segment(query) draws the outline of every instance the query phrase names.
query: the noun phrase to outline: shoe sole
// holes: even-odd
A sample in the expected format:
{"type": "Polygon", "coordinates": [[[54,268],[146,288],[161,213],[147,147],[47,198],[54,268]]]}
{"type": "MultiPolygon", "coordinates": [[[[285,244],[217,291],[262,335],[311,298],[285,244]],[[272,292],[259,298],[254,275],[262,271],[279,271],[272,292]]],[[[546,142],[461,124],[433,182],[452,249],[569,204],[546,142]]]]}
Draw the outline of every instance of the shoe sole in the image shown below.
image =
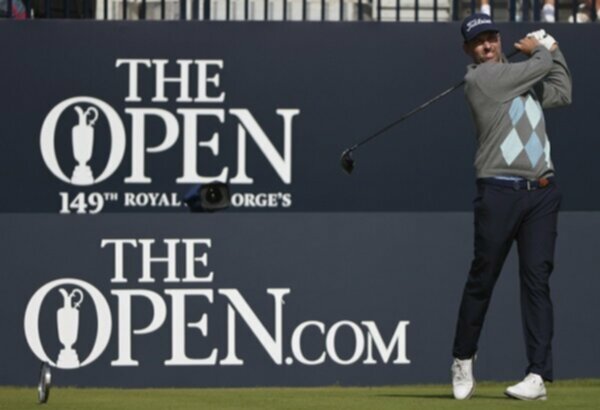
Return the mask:
{"type": "Polygon", "coordinates": [[[539,400],[543,401],[547,400],[547,395],[544,395],[533,398],[529,397],[522,396],[506,391],[504,393],[507,397],[520,400],[527,401],[535,401],[539,400]]]}
{"type": "Polygon", "coordinates": [[[466,400],[470,399],[473,394],[475,390],[476,384],[476,383],[474,380],[472,389],[470,391],[467,396],[461,399],[456,397],[457,396],[453,397],[457,400],[466,400]]]}

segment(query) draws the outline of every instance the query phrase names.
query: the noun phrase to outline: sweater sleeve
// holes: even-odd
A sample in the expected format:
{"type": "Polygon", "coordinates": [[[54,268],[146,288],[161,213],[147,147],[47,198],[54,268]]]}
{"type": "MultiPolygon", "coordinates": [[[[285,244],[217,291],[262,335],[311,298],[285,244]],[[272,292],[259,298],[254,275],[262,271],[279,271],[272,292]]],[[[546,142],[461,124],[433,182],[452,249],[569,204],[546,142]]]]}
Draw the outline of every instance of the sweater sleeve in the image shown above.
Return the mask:
{"type": "Polygon", "coordinates": [[[564,57],[558,47],[552,54],[552,68],[545,78],[534,87],[536,93],[542,104],[543,108],[549,108],[562,106],[571,104],[572,98],[572,82],[571,75],[564,57]]]}
{"type": "Polygon", "coordinates": [[[534,50],[531,56],[528,60],[517,63],[501,63],[489,62],[479,65],[472,80],[479,89],[490,98],[499,102],[505,102],[525,93],[546,77],[553,67],[553,61],[551,53],[544,46],[538,46],[534,50]]]}

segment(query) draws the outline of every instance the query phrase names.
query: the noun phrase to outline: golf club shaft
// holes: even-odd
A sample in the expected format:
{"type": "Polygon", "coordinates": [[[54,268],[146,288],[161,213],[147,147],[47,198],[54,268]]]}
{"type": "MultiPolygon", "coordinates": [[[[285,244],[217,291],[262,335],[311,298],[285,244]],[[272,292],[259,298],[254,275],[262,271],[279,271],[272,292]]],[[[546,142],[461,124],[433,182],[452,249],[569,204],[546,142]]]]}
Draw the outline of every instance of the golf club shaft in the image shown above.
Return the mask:
{"type": "MultiPolygon", "coordinates": [[[[375,138],[406,119],[428,107],[430,105],[464,85],[465,81],[464,79],[458,83],[439,94],[433,98],[427,101],[418,107],[405,114],[397,120],[391,123],[370,136],[350,147],[346,152],[351,152],[375,138]]],[[[508,60],[520,52],[519,50],[513,50],[507,57],[508,60]]]]}

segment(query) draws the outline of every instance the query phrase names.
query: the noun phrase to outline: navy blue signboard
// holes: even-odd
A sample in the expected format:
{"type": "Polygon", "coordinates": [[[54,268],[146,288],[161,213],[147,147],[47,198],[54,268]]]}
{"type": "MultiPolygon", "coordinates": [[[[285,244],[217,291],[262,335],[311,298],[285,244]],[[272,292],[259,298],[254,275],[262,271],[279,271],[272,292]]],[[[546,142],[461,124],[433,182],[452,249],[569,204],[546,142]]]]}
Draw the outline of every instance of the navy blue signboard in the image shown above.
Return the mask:
{"type": "MultiPolygon", "coordinates": [[[[2,38],[13,38],[4,48],[0,70],[5,86],[0,98],[2,109],[0,162],[3,170],[0,179],[5,195],[0,204],[1,212],[32,212],[73,213],[182,211],[181,195],[195,184],[219,181],[231,184],[234,208],[239,211],[469,211],[473,188],[474,127],[461,89],[457,91],[355,152],[356,170],[349,178],[338,165],[341,152],[462,79],[468,62],[457,24],[360,24],[194,23],[37,21],[33,22],[1,22],[2,38]]],[[[596,175],[595,154],[600,148],[593,121],[597,113],[594,91],[600,54],[589,53],[581,39],[593,44],[598,35],[593,26],[550,26],[566,56],[574,78],[574,104],[546,113],[554,163],[565,194],[565,210],[594,210],[600,208],[600,195],[588,188],[588,179],[596,175]]],[[[505,51],[510,51],[512,43],[537,25],[506,25],[502,26],[505,51]]]]}
{"type": "MultiPolygon", "coordinates": [[[[472,254],[472,222],[474,127],[461,89],[355,152],[356,168],[350,177],[339,165],[341,152],[462,79],[467,62],[457,24],[319,24],[155,22],[5,21],[0,23],[0,38],[7,39],[1,58],[0,184],[1,314],[0,384],[33,385],[41,362],[48,362],[58,384],[92,386],[158,386],[367,385],[448,382],[452,341],[459,299],[472,254]],[[232,194],[231,209],[218,213],[189,214],[181,196],[193,186],[214,182],[228,183],[232,194]]],[[[546,27],[559,40],[574,78],[573,105],[546,113],[553,160],[564,197],[552,285],[556,316],[555,369],[556,378],[599,377],[599,328],[594,313],[600,311],[597,248],[600,241],[600,195],[593,185],[600,142],[595,124],[599,53],[590,53],[589,44],[600,44],[600,34],[593,25],[555,25],[546,27]]],[[[521,332],[516,255],[511,253],[499,282],[481,338],[477,372],[480,379],[516,379],[522,376],[526,361],[521,332]]],[[[538,25],[501,25],[505,48],[538,25]]]]}

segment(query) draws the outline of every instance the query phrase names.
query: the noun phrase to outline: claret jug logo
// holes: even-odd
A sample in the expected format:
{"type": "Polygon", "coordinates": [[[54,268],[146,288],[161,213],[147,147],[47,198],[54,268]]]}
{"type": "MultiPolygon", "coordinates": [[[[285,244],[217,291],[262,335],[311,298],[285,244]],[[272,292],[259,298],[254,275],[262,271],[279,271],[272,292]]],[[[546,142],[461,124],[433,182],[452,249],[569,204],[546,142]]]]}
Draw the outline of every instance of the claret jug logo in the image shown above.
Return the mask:
{"type": "Polygon", "coordinates": [[[71,278],[65,278],[53,281],[43,286],[31,297],[25,313],[24,326],[26,338],[34,354],[41,360],[62,369],[72,369],[82,367],[96,360],[107,346],[111,333],[112,323],[109,305],[98,289],[86,282],[71,278]],[[46,297],[55,297],[61,295],[63,304],[56,312],[56,321],[58,338],[62,347],[57,355],[47,352],[42,343],[39,329],[41,308],[46,297]],[[80,326],[80,313],[79,309],[85,298],[85,294],[89,295],[89,303],[93,303],[97,314],[97,328],[95,340],[92,350],[88,355],[81,359],[75,346],[77,342],[80,326]]]}
{"type": "Polygon", "coordinates": [[[101,182],[113,174],[120,164],[125,154],[126,141],[124,125],[116,111],[108,104],[96,98],[82,96],[70,98],[56,105],[48,114],[42,126],[40,142],[43,159],[52,173],[63,181],[75,185],[86,186],[101,182]],[[77,164],[71,172],[66,172],[60,166],[56,154],[55,144],[57,123],[64,112],[71,109],[78,115],[78,122],[72,126],[71,134],[72,154],[77,164]],[[99,119],[100,113],[107,119],[110,129],[111,148],[110,155],[105,168],[94,177],[94,173],[88,163],[92,157],[95,134],[94,126],[99,119]]]}

